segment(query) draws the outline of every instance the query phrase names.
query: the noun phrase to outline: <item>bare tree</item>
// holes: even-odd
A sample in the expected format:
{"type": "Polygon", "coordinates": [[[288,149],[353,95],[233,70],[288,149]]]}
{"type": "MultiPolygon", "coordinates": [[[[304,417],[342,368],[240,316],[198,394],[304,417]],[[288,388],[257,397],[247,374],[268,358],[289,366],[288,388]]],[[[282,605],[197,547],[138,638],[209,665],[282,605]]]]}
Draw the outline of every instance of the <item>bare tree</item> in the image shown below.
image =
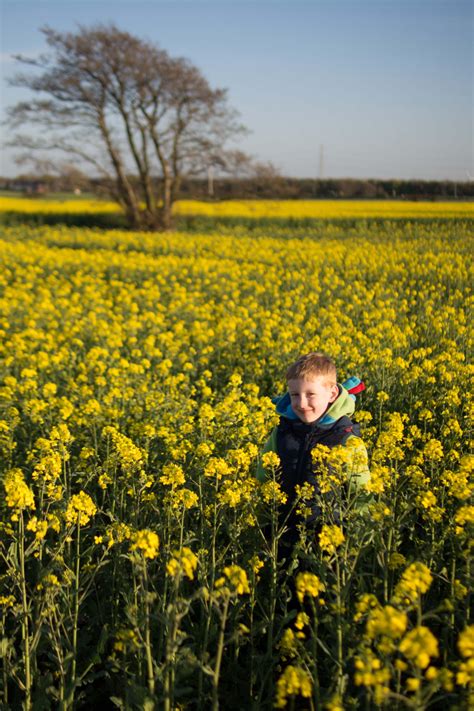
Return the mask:
{"type": "MultiPolygon", "coordinates": [[[[212,89],[200,70],[183,58],[174,58],[156,45],[118,29],[115,25],[96,25],[91,27],[79,26],[77,33],[60,33],[48,27],[42,29],[52,53],[33,60],[17,56],[18,61],[30,66],[30,72],[16,75],[11,84],[34,91],[39,98],[19,103],[8,110],[8,122],[13,131],[25,126],[42,127],[41,139],[17,133],[8,145],[34,151],[61,151],[83,164],[91,165],[110,188],[111,193],[123,208],[131,227],[142,229],[168,229],[172,223],[172,205],[177,196],[182,178],[205,172],[211,164],[226,164],[226,143],[246,130],[239,124],[237,112],[228,106],[226,89],[212,89]]],[[[230,151],[231,160],[240,154],[230,151]]]]}

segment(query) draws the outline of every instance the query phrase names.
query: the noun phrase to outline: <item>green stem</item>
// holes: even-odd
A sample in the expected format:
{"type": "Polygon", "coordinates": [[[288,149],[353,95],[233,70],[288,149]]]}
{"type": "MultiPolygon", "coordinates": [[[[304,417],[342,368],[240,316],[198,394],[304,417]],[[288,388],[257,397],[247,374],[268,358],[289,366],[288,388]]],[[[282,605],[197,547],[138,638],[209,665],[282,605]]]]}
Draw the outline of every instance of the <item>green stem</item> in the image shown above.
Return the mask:
{"type": "MultiPolygon", "coordinates": [[[[468,551],[466,558],[466,580],[471,582],[471,556],[468,551]]],[[[469,624],[471,617],[470,608],[470,604],[471,592],[468,592],[467,600],[466,613],[466,623],[469,624]]],[[[469,586],[469,591],[471,589],[469,586]]]]}
{"type": "MultiPolygon", "coordinates": [[[[276,607],[276,596],[278,568],[278,505],[274,498],[272,503],[271,536],[271,543],[272,547],[271,556],[271,571],[270,594],[269,624],[267,642],[267,650],[269,655],[272,656],[274,635],[274,623],[276,607]]],[[[273,480],[276,481],[275,476],[275,471],[273,471],[273,480]]]]}
{"type": "Polygon", "coordinates": [[[318,663],[318,647],[317,643],[318,635],[318,621],[316,607],[314,600],[311,597],[311,607],[313,616],[312,635],[311,643],[312,649],[312,656],[314,684],[314,698],[316,705],[316,709],[321,709],[319,674],[318,663]]]}
{"type": "Polygon", "coordinates": [[[343,663],[344,659],[343,652],[343,636],[341,616],[341,579],[339,561],[336,555],[336,573],[337,591],[336,589],[337,601],[337,662],[338,666],[337,683],[337,692],[342,699],[344,689],[343,674],[343,663]]]}
{"type": "Polygon", "coordinates": [[[184,528],[185,512],[185,508],[183,504],[183,509],[181,518],[180,531],[180,541],[179,545],[180,549],[181,549],[183,545],[184,533],[184,528]]]}
{"type": "Polygon", "coordinates": [[[222,611],[220,625],[216,658],[213,677],[212,676],[213,684],[212,711],[218,711],[219,707],[218,693],[218,689],[221,665],[224,647],[224,636],[229,604],[229,596],[225,600],[224,607],[222,611]]]}
{"type": "MultiPolygon", "coordinates": [[[[217,529],[217,507],[218,479],[216,475],[214,499],[213,520],[211,547],[211,560],[210,569],[209,590],[212,591],[214,587],[216,566],[216,551],[217,529]]],[[[211,620],[211,616],[209,613],[206,618],[204,633],[202,636],[201,655],[200,654],[201,661],[198,684],[198,694],[199,702],[201,705],[202,699],[204,675],[203,669],[209,636],[211,620]]]]}
{"type": "MultiPolygon", "coordinates": [[[[2,664],[3,688],[3,703],[5,707],[8,707],[8,653],[7,650],[4,656],[2,664]]],[[[1,629],[4,630],[6,629],[6,615],[5,610],[2,614],[2,624],[1,629]]]]}
{"type": "Polygon", "coordinates": [[[389,598],[389,582],[388,578],[389,570],[389,562],[391,554],[392,543],[393,535],[393,528],[389,528],[388,537],[386,549],[386,556],[384,570],[384,577],[383,581],[384,587],[384,601],[387,605],[389,598]]]}
{"type": "Polygon", "coordinates": [[[19,521],[19,547],[22,605],[22,637],[24,657],[25,677],[25,711],[29,711],[32,707],[31,657],[29,633],[29,620],[28,603],[26,587],[25,566],[24,529],[23,512],[20,512],[19,521]]]}
{"type": "Polygon", "coordinates": [[[147,566],[145,561],[143,561],[143,571],[144,593],[145,619],[145,647],[147,670],[147,684],[150,694],[154,695],[155,689],[155,682],[153,670],[153,659],[151,643],[150,624],[150,615],[148,595],[148,589],[147,566]]]}
{"type": "MultiPolygon", "coordinates": [[[[455,589],[456,562],[454,551],[452,551],[452,555],[451,576],[451,601],[454,603],[455,597],[454,593],[455,589]]],[[[450,615],[450,629],[453,630],[455,629],[455,622],[454,605],[453,606],[450,615]]]]}
{"type": "Polygon", "coordinates": [[[79,592],[80,570],[80,514],[79,512],[77,523],[76,547],[75,554],[75,576],[73,594],[73,602],[74,606],[73,611],[72,649],[72,656],[69,686],[69,693],[65,703],[65,708],[73,708],[76,683],[77,657],[78,617],[79,619],[79,592]]]}

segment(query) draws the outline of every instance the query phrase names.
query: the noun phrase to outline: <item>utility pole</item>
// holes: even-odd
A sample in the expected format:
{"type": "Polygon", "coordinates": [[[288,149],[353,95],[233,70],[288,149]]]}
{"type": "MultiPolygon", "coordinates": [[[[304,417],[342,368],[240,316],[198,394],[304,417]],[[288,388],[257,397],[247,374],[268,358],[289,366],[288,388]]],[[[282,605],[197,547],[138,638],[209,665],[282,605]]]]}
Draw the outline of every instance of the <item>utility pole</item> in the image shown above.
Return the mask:
{"type": "Polygon", "coordinates": [[[210,197],[214,197],[214,178],[213,167],[211,164],[208,168],[208,196],[210,197]]]}
{"type": "Polygon", "coordinates": [[[320,145],[319,160],[319,179],[322,180],[324,176],[324,145],[322,144],[320,145]]]}

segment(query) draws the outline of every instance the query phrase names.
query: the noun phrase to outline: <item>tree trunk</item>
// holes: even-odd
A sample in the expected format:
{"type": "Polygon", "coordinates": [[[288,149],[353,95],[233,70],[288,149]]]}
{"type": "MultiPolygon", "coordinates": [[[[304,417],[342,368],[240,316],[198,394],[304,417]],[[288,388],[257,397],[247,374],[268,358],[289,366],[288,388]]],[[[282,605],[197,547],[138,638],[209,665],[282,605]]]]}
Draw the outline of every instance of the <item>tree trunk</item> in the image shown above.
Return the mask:
{"type": "Polygon", "coordinates": [[[164,180],[163,197],[163,201],[160,218],[161,228],[165,230],[168,230],[172,228],[173,221],[172,216],[172,206],[173,202],[172,197],[172,180],[167,175],[164,180]]]}

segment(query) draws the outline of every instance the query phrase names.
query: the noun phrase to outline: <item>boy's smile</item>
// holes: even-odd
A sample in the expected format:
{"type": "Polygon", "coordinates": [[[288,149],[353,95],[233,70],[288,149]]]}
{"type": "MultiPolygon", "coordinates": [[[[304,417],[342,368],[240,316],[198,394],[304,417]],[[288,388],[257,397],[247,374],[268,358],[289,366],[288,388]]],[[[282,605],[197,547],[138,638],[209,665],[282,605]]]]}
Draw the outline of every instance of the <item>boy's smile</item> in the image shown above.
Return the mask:
{"type": "Polygon", "coordinates": [[[292,408],[295,413],[304,423],[309,424],[314,422],[320,418],[328,408],[329,404],[335,401],[339,394],[339,389],[337,384],[328,383],[326,376],[317,375],[304,378],[288,379],[288,391],[290,395],[292,408]]]}

